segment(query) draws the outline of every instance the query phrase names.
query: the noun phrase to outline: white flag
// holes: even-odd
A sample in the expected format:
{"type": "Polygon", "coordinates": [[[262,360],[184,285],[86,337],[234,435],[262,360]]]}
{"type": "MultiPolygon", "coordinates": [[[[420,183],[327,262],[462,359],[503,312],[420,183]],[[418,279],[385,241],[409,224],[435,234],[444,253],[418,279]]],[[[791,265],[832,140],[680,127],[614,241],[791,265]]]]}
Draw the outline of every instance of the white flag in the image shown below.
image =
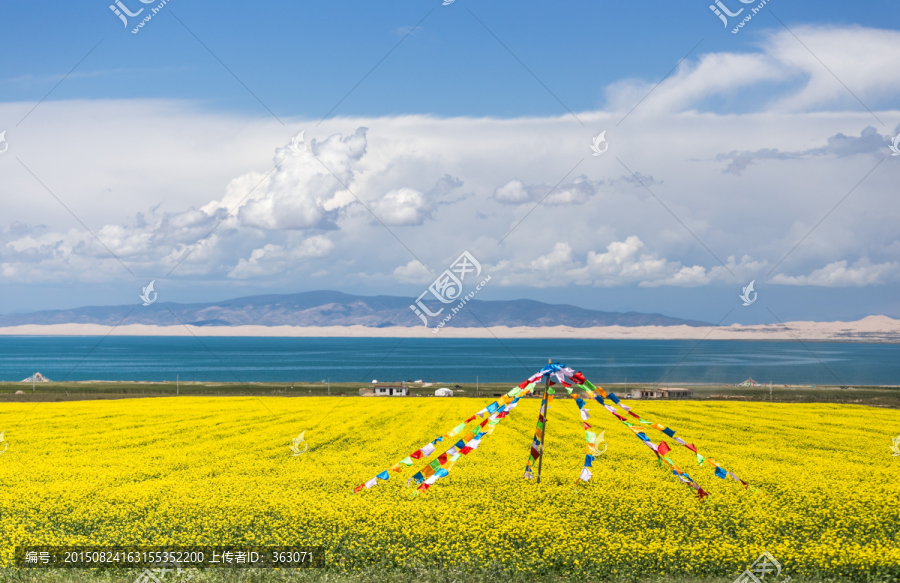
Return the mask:
{"type": "Polygon", "coordinates": [[[377,482],[377,478],[373,478],[365,483],[366,490],[367,489],[369,489],[375,486],[377,482]]]}
{"type": "Polygon", "coordinates": [[[580,479],[586,482],[590,480],[592,476],[592,472],[591,474],[589,467],[584,467],[580,475],[580,479]]]}

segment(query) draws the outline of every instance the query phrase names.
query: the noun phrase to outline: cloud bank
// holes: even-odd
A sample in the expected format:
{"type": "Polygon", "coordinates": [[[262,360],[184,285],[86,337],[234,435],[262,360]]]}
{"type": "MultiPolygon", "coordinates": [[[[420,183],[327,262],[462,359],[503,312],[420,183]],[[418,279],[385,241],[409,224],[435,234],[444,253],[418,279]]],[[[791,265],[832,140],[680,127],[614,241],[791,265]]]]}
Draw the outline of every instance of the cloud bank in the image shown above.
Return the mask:
{"type": "MultiPolygon", "coordinates": [[[[888,285],[900,279],[900,207],[894,201],[900,161],[886,148],[900,127],[900,113],[884,107],[869,113],[787,33],[776,32],[754,53],[706,53],[687,61],[620,125],[615,125],[652,85],[639,80],[619,81],[608,88],[606,109],[578,114],[588,129],[576,130],[567,116],[503,120],[412,116],[331,119],[317,127],[303,119],[289,120],[289,132],[267,120],[204,114],[191,103],[148,101],[47,102],[28,135],[8,134],[12,152],[0,159],[7,189],[0,235],[0,282],[116,281],[130,276],[122,264],[138,276],[268,283],[304,278],[312,287],[365,285],[374,290],[427,283],[463,250],[469,250],[506,286],[682,287],[733,285],[760,277],[778,285],[838,287],[888,285]],[[709,100],[742,92],[767,95],[751,112],[712,112],[709,100]],[[609,152],[591,157],[591,137],[608,129],[609,152]],[[305,128],[309,149],[298,155],[289,148],[290,136],[305,128]],[[61,145],[80,141],[82,146],[63,155],[61,145]],[[67,212],[41,183],[72,211],[67,212]],[[132,121],[140,127],[123,134],[132,121]]],[[[880,103],[900,96],[900,34],[893,31],[809,26],[799,31],[808,44],[865,103],[880,103]]]]}

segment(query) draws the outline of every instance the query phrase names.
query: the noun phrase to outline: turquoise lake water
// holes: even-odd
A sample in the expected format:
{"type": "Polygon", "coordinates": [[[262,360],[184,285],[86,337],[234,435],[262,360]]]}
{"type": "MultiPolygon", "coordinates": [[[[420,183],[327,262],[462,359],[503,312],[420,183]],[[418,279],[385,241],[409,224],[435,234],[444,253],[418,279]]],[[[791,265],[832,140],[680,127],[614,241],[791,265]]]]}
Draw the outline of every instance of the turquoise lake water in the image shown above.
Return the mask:
{"type": "Polygon", "coordinates": [[[751,376],[761,382],[809,384],[900,385],[900,344],[764,342],[714,341],[596,340],[383,339],[363,338],[245,338],[97,337],[0,337],[0,381],[19,381],[38,371],[52,380],[115,380],[144,381],[183,380],[234,382],[303,382],[316,381],[351,382],[424,380],[446,382],[518,382],[547,363],[548,358],[568,364],[597,383],[640,382],[686,382],[737,383],[751,376]]]}

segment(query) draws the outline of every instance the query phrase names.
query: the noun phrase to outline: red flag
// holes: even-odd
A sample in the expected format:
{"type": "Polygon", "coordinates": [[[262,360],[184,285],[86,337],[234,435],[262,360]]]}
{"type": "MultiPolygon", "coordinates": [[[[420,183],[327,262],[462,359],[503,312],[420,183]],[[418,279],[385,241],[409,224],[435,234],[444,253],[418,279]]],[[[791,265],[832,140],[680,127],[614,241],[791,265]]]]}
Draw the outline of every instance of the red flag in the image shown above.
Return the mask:
{"type": "Polygon", "coordinates": [[[490,418],[486,419],[481,423],[480,422],[480,427],[483,427],[490,422],[490,418]]]}
{"type": "Polygon", "coordinates": [[[701,502],[704,498],[709,496],[709,494],[701,488],[698,488],[697,494],[698,498],[701,502]]]}
{"type": "Polygon", "coordinates": [[[580,385],[584,383],[586,379],[582,373],[582,372],[578,371],[571,377],[572,379],[575,383],[580,385]]]}
{"type": "Polygon", "coordinates": [[[695,453],[697,453],[697,449],[696,449],[695,445],[691,444],[685,444],[685,447],[694,452],[695,453]]]}
{"type": "Polygon", "coordinates": [[[477,416],[473,416],[471,417],[464,422],[467,423],[468,423],[477,418],[475,417],[477,416]]]}
{"type": "Polygon", "coordinates": [[[640,416],[631,411],[628,411],[628,414],[635,418],[640,419],[640,416]]]}
{"type": "Polygon", "coordinates": [[[448,457],[446,453],[442,453],[438,458],[439,463],[440,465],[444,465],[447,461],[448,457]]]}
{"type": "Polygon", "coordinates": [[[572,385],[564,381],[561,381],[561,384],[565,387],[571,387],[572,385]]]}
{"type": "Polygon", "coordinates": [[[529,384],[527,380],[525,381],[518,385],[518,388],[523,389],[529,384]]]}
{"type": "Polygon", "coordinates": [[[358,493],[364,488],[364,484],[360,484],[360,485],[356,487],[353,491],[354,494],[358,493]]]}
{"type": "Polygon", "coordinates": [[[464,446],[460,451],[461,454],[466,455],[472,451],[472,448],[468,446],[464,446]]]}
{"type": "Polygon", "coordinates": [[[588,423],[584,422],[583,423],[583,428],[586,429],[590,429],[591,427],[588,423]]]}
{"type": "Polygon", "coordinates": [[[659,445],[657,450],[659,454],[659,455],[664,456],[670,451],[670,449],[668,445],[664,441],[659,443],[659,445]]]}
{"type": "Polygon", "coordinates": [[[412,459],[421,459],[423,456],[422,450],[418,450],[409,455],[412,459]]]}
{"type": "Polygon", "coordinates": [[[547,386],[551,387],[555,385],[556,383],[552,381],[550,381],[547,386]]]}

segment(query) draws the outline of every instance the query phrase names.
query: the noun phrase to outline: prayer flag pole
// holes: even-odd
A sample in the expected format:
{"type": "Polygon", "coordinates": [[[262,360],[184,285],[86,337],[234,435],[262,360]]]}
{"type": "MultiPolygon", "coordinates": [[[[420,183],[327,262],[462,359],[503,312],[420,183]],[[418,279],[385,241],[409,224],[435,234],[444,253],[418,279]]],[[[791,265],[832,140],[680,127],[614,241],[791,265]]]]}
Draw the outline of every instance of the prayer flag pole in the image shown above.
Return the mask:
{"type": "MultiPolygon", "coordinates": [[[[545,386],[544,397],[544,401],[546,404],[546,409],[544,413],[544,425],[542,433],[540,457],[538,459],[537,483],[539,484],[541,480],[541,473],[542,463],[545,453],[547,421],[549,410],[549,396],[548,391],[550,387],[550,380],[551,376],[549,373],[547,379],[545,386]]],[[[552,359],[548,359],[548,364],[552,364],[552,359]]]]}

